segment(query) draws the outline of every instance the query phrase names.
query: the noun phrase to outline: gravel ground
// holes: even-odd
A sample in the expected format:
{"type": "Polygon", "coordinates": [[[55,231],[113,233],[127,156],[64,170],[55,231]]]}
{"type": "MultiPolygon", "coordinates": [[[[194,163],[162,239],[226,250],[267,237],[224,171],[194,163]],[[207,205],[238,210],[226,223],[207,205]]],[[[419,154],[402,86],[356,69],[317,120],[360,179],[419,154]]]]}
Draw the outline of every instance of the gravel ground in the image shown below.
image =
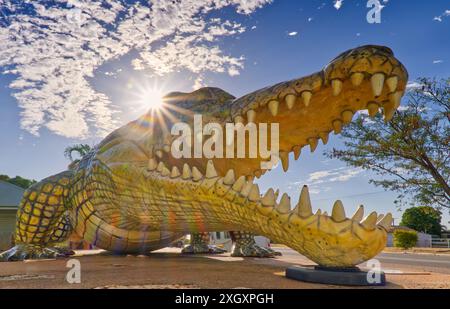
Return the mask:
{"type": "MultiPolygon", "coordinates": [[[[108,254],[88,255],[84,252],[80,252],[81,256],[74,257],[81,262],[81,284],[69,284],[65,279],[68,270],[65,259],[24,262],[16,262],[0,263],[0,288],[153,288],[264,288],[268,289],[281,288],[346,288],[327,285],[312,284],[291,280],[284,277],[286,267],[295,264],[307,267],[314,265],[304,257],[278,257],[273,259],[233,258],[226,254],[213,256],[188,256],[179,254],[179,249],[165,249],[153,253],[147,257],[123,256],[113,256],[108,254]]],[[[450,288],[450,274],[443,274],[432,272],[424,272],[419,268],[405,268],[405,266],[391,264],[383,265],[387,270],[387,288],[450,288]],[[401,271],[409,273],[402,275],[401,271]]]]}

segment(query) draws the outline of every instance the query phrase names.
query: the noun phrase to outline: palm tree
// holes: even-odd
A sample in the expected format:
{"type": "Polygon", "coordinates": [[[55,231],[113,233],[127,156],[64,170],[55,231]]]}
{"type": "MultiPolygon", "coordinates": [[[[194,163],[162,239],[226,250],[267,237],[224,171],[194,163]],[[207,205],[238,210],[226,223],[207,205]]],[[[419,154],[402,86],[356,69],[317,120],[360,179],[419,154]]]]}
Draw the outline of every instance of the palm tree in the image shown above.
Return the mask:
{"type": "Polygon", "coordinates": [[[71,163],[68,167],[72,167],[76,165],[80,160],[81,159],[74,159],[72,154],[74,153],[72,152],[76,152],[79,156],[81,158],[85,155],[90,152],[92,148],[89,145],[85,144],[77,144],[70,146],[66,147],[64,152],[64,156],[71,161],[71,163]]]}

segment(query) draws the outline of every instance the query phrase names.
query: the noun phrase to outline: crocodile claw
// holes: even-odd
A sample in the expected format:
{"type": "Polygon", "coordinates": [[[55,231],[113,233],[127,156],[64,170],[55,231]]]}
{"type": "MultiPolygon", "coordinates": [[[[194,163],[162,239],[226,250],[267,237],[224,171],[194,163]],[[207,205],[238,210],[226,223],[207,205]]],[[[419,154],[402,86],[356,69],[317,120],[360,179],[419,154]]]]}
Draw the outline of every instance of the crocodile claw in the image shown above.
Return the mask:
{"type": "Polygon", "coordinates": [[[236,243],[233,247],[231,255],[233,257],[249,257],[268,258],[272,258],[276,256],[281,256],[281,253],[269,248],[265,248],[260,246],[255,243],[244,246],[237,244],[236,243]]]}
{"type": "Polygon", "coordinates": [[[181,252],[184,254],[220,254],[228,252],[226,250],[212,245],[198,244],[194,245],[190,244],[184,247],[181,252]]]}
{"type": "Polygon", "coordinates": [[[27,244],[19,244],[8,250],[0,254],[0,261],[3,262],[18,261],[22,261],[30,259],[53,259],[59,257],[66,257],[74,254],[74,252],[68,249],[56,247],[52,248],[45,248],[40,246],[27,244]]]}

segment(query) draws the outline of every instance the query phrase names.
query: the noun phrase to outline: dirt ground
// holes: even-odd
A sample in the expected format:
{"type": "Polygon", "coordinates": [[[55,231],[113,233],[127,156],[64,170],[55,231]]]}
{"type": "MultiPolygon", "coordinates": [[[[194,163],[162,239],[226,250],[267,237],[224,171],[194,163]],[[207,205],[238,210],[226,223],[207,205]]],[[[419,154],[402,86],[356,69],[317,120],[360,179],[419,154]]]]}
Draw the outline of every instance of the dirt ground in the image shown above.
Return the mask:
{"type": "MultiPolygon", "coordinates": [[[[313,284],[295,281],[284,277],[284,272],[287,267],[295,264],[310,267],[314,264],[302,257],[291,258],[279,257],[273,259],[237,258],[230,257],[229,254],[210,256],[191,256],[181,255],[178,249],[164,249],[147,256],[115,256],[105,253],[94,255],[88,252],[79,252],[75,258],[81,262],[81,284],[69,284],[66,280],[66,275],[69,270],[66,266],[67,259],[22,262],[0,263],[0,288],[142,288],[264,288],[268,289],[291,288],[297,289],[306,288],[346,288],[334,286],[313,284]]],[[[384,265],[388,283],[384,288],[450,288],[450,274],[431,273],[398,265],[384,265]]]]}

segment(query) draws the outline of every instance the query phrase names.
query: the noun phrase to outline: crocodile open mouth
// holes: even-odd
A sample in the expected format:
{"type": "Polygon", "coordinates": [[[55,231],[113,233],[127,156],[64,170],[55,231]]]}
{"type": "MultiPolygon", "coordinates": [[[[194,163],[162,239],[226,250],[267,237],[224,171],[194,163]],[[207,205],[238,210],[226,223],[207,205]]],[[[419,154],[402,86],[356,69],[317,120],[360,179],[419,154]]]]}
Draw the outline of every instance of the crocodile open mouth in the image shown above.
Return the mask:
{"type": "MultiPolygon", "coordinates": [[[[389,48],[377,46],[363,46],[341,54],[322,70],[309,76],[268,87],[227,103],[218,104],[222,113],[226,110],[225,117],[213,110],[208,113],[210,121],[242,123],[268,124],[275,123],[279,124],[279,157],[284,171],[288,171],[290,152],[297,161],[306,146],[313,153],[320,142],[327,144],[330,133],[339,134],[344,126],[350,123],[358,111],[367,110],[370,116],[374,117],[381,111],[387,122],[391,119],[405,91],[408,78],[406,70],[389,48]]],[[[216,158],[209,160],[202,158],[188,158],[176,159],[171,154],[169,146],[174,137],[166,134],[165,144],[153,149],[154,153],[149,162],[149,169],[159,171],[163,176],[189,178],[193,177],[194,181],[199,181],[204,177],[209,178],[218,176],[223,177],[224,182],[243,194],[255,198],[259,198],[259,190],[253,180],[262,176],[267,171],[260,168],[262,158],[242,158],[238,159],[216,158]]],[[[268,205],[277,205],[280,211],[285,212],[291,209],[290,197],[285,194],[277,204],[275,191],[271,189],[263,196],[262,203],[268,205]]],[[[183,94],[177,93],[167,97],[167,104],[183,108],[183,102],[196,100],[200,96],[198,92],[193,94],[183,94]]],[[[341,203],[337,201],[332,214],[339,220],[345,217],[341,203]]],[[[305,214],[311,212],[310,205],[306,205],[309,197],[300,198],[304,208],[298,210],[305,214]]],[[[196,113],[204,112],[204,107],[189,106],[188,110],[191,116],[196,113]]],[[[375,224],[380,217],[372,213],[365,222],[375,224]]],[[[201,100],[218,93],[201,93],[201,100]]],[[[353,218],[360,220],[362,209],[358,209],[353,218]]],[[[221,92],[210,88],[209,92],[221,92]]],[[[250,147],[248,138],[246,148],[250,147]]]]}
{"type": "MultiPolygon", "coordinates": [[[[331,131],[338,135],[344,126],[350,123],[357,112],[367,110],[369,115],[375,117],[381,110],[387,122],[391,119],[399,105],[406,88],[408,77],[407,71],[388,48],[376,46],[363,46],[341,54],[321,71],[309,76],[268,87],[237,99],[217,88],[204,88],[190,94],[174,93],[166,97],[165,107],[169,112],[165,114],[148,114],[107,137],[99,146],[96,157],[110,168],[113,174],[117,173],[117,191],[121,192],[138,183],[141,191],[148,192],[149,203],[144,199],[145,209],[156,208],[161,215],[136,213],[142,223],[175,232],[190,232],[231,230],[246,230],[285,244],[307,256],[321,265],[334,266],[352,266],[369,259],[379,253],[385,247],[387,231],[392,221],[392,214],[380,215],[373,211],[364,218],[364,211],[361,205],[349,219],[340,200],[335,202],[331,214],[313,211],[307,186],[302,187],[298,201],[292,208],[291,199],[286,193],[279,198],[277,191],[270,189],[262,195],[254,179],[262,176],[267,171],[260,168],[266,158],[230,158],[178,157],[173,155],[171,145],[175,138],[168,129],[177,122],[181,121],[194,128],[194,115],[202,114],[205,124],[217,123],[224,128],[229,123],[279,124],[279,157],[284,170],[288,171],[290,152],[297,161],[306,146],[313,152],[320,142],[327,144],[331,131]],[[143,180],[136,179],[137,173],[130,173],[128,168],[137,168],[144,171],[143,180]],[[134,164],[124,164],[124,158],[128,161],[134,164]],[[121,189],[121,183],[129,183],[121,189]]],[[[120,227],[110,226],[110,234],[120,227]]],[[[124,204],[137,203],[124,198],[124,204]]],[[[250,147],[250,140],[246,138],[246,150],[250,147]]],[[[136,248],[139,241],[136,237],[136,248]]]]}

